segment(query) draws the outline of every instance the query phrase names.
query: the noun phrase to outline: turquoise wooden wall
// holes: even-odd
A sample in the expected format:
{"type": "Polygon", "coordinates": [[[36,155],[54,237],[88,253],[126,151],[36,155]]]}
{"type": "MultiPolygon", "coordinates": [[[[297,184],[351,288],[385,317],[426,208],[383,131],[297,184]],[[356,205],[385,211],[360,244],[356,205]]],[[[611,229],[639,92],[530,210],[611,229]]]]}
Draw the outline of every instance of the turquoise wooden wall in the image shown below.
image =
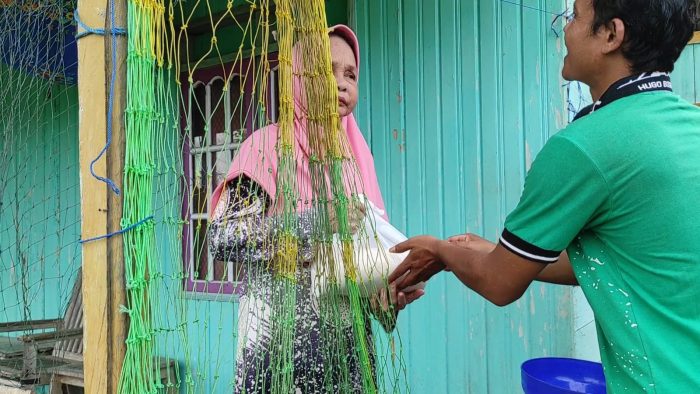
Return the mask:
{"type": "MultiPolygon", "coordinates": [[[[549,136],[566,123],[565,96],[559,72],[563,55],[563,43],[550,28],[554,15],[500,1],[356,0],[352,17],[362,46],[361,97],[357,112],[360,125],[369,139],[392,222],[409,235],[430,234],[443,237],[469,230],[496,240],[506,215],[517,204],[527,167],[549,136]]],[[[570,356],[572,345],[572,306],[570,290],[536,283],[521,300],[506,308],[496,308],[465,288],[449,274],[441,274],[428,285],[426,296],[401,315],[400,324],[413,393],[515,393],[520,391],[520,363],[529,358],[546,355],[570,356]]],[[[565,9],[564,0],[522,1],[527,6],[558,13],[565,9]]]]}
{"type": "Polygon", "coordinates": [[[695,103],[700,103],[700,43],[691,45],[686,48],[677,62],[672,77],[673,86],[675,91],[684,98],[695,103]]]}
{"type": "Polygon", "coordinates": [[[77,88],[58,85],[49,88],[45,81],[23,75],[0,66],[0,148],[0,322],[6,322],[60,317],[70,295],[77,270],[80,266],[80,219],[77,112],[77,88]]]}

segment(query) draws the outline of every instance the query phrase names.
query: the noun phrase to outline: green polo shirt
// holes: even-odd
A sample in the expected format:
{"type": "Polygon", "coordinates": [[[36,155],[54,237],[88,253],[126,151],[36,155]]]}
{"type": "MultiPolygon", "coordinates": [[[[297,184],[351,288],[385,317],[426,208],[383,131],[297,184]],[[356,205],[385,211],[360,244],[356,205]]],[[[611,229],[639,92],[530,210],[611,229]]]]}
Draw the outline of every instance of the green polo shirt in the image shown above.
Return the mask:
{"type": "Polygon", "coordinates": [[[567,250],[577,279],[595,314],[600,350],[609,393],[700,393],[700,109],[686,102],[671,92],[657,91],[623,97],[574,122],[547,142],[530,169],[519,205],[507,218],[501,243],[512,251],[534,261],[553,262],[561,251],[567,250]]]}

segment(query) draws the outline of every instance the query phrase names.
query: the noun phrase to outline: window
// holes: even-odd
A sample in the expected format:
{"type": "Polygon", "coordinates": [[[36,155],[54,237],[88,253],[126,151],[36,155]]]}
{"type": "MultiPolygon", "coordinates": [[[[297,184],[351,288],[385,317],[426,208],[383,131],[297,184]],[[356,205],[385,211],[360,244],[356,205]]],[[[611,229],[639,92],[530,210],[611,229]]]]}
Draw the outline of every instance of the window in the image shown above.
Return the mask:
{"type": "Polygon", "coordinates": [[[193,76],[193,83],[183,88],[186,104],[183,118],[184,136],[183,163],[186,182],[184,187],[183,212],[186,222],[183,238],[183,251],[185,270],[187,274],[186,289],[193,292],[217,294],[232,294],[237,288],[242,275],[241,267],[234,261],[218,261],[210,254],[208,244],[208,232],[209,216],[214,208],[211,204],[211,194],[220,182],[224,181],[231,162],[241,142],[255,129],[277,120],[279,109],[278,77],[277,66],[273,67],[265,82],[267,89],[253,88],[254,78],[246,78],[244,73],[247,68],[247,60],[238,64],[198,71],[193,76]],[[264,100],[268,113],[258,104],[260,100],[251,93],[265,91],[266,96],[264,100]]]}

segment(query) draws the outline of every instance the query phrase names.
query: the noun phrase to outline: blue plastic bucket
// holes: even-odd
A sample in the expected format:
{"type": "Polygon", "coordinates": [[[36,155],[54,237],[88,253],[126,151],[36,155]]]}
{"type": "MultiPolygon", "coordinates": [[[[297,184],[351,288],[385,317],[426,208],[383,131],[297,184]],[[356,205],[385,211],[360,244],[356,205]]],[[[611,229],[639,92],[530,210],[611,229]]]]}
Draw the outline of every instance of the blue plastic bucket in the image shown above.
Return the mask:
{"type": "Polygon", "coordinates": [[[540,358],[528,360],[521,365],[522,385],[525,394],[567,394],[574,393],[597,394],[606,394],[606,388],[602,365],[595,362],[565,358],[540,358]]]}

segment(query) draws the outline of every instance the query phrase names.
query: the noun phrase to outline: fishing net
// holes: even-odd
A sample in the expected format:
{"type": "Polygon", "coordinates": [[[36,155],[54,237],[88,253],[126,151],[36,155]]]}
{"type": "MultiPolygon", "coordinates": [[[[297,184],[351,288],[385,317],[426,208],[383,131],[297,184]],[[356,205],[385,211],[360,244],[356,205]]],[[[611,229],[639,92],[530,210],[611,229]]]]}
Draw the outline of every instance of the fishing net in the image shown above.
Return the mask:
{"type": "Polygon", "coordinates": [[[0,377],[32,383],[43,377],[37,372],[49,363],[41,357],[51,352],[56,342],[50,333],[80,319],[69,307],[80,268],[80,204],[78,167],[77,90],[75,85],[77,74],[77,55],[73,17],[75,1],[0,1],[0,132],[0,377]],[[32,355],[31,364],[24,361],[23,355],[32,355]],[[31,336],[45,334],[43,338],[31,336]]]}
{"type": "Polygon", "coordinates": [[[129,324],[126,358],[120,384],[121,393],[152,392],[173,387],[183,392],[243,392],[382,392],[406,391],[400,341],[393,335],[393,312],[376,303],[377,283],[387,276],[391,256],[377,245],[371,204],[364,196],[359,170],[338,112],[338,89],[333,73],[324,1],[259,1],[251,2],[159,2],[129,1],[128,26],[126,137],[123,228],[134,227],[124,235],[129,324]],[[248,176],[225,178],[235,156],[248,163],[248,176]],[[241,204],[232,214],[216,215],[213,196],[218,185],[226,212],[241,204]],[[261,195],[264,208],[256,214],[242,215],[253,209],[252,194],[261,195]],[[231,245],[218,252],[213,244],[213,237],[231,245]],[[175,371],[158,374],[160,365],[170,365],[175,360],[175,371]],[[296,148],[300,138],[308,141],[304,151],[296,148]],[[365,212],[365,220],[352,220],[356,212],[365,212]],[[274,194],[259,180],[270,179],[274,194]],[[247,138],[249,149],[238,151],[247,138]]]}

